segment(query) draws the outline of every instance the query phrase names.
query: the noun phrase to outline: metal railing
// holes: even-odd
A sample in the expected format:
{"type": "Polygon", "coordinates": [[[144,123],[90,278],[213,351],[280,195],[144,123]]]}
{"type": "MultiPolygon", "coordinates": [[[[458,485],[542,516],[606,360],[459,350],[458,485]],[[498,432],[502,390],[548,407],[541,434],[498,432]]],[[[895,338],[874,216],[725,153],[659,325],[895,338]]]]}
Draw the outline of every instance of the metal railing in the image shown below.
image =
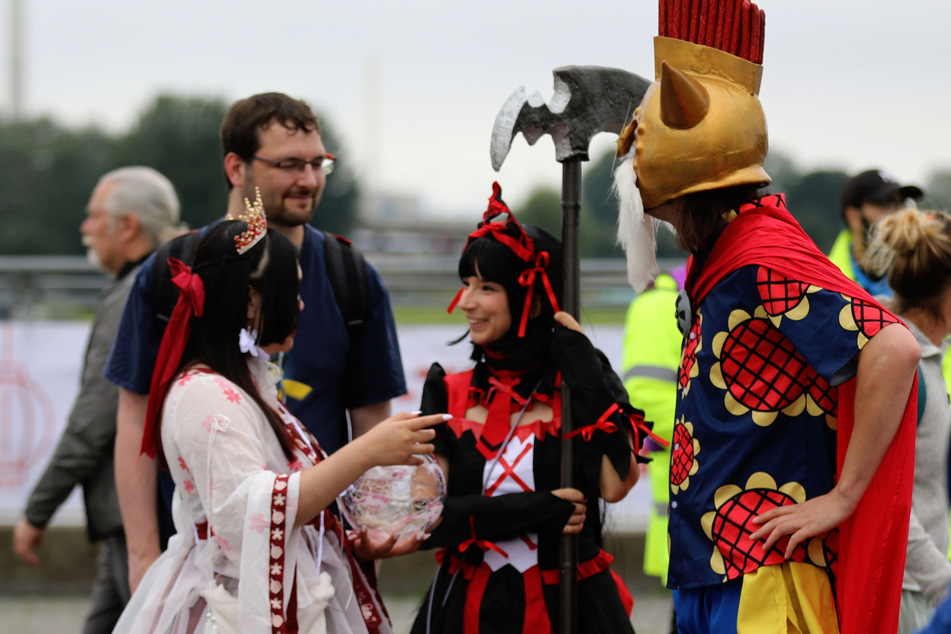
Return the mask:
{"type": "MultiPolygon", "coordinates": [[[[69,306],[74,310],[91,309],[97,302],[101,291],[109,282],[109,278],[94,267],[83,256],[0,256],[0,318],[35,319],[63,314],[57,307],[69,306]]],[[[450,296],[459,286],[457,271],[457,256],[418,254],[366,253],[367,258],[380,272],[396,306],[445,306],[450,296]]],[[[625,264],[622,260],[588,259],[581,262],[581,299],[584,306],[626,306],[634,296],[627,283],[625,264]]],[[[676,261],[663,261],[660,268],[677,265],[676,261]]]]}

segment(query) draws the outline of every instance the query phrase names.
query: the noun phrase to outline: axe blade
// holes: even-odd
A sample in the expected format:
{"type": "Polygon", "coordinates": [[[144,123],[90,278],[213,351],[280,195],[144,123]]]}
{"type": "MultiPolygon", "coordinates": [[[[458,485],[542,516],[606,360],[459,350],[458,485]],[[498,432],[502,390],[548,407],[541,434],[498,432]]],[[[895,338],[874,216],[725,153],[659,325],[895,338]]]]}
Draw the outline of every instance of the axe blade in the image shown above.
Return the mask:
{"type": "Polygon", "coordinates": [[[497,116],[491,140],[490,154],[493,168],[498,172],[510,149],[512,140],[521,131],[531,146],[542,134],[551,134],[556,150],[556,158],[560,163],[570,159],[588,160],[589,141],[599,132],[620,133],[633,111],[639,104],[651,82],[641,76],[619,69],[594,66],[567,66],[554,69],[554,95],[550,104],[540,103],[535,94],[526,99],[524,88],[519,88],[510,96],[497,116]]]}
{"type": "Polygon", "coordinates": [[[517,133],[515,127],[519,112],[526,102],[525,91],[524,87],[518,87],[507,100],[497,115],[493,128],[490,147],[490,155],[493,169],[498,172],[509,151],[512,140],[517,133]]]}

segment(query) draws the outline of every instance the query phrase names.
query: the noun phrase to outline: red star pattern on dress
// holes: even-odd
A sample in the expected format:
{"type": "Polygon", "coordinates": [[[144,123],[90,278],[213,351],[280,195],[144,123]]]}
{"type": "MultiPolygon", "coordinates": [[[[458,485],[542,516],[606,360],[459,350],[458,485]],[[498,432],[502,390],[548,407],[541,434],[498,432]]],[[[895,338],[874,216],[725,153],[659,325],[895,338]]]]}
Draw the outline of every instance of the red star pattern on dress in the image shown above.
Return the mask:
{"type": "Polygon", "coordinates": [[[272,618],[272,632],[286,634],[286,624],[283,599],[284,593],[282,573],[285,561],[285,549],[286,495],[288,480],[291,474],[282,474],[277,476],[273,485],[271,515],[270,546],[270,560],[269,564],[270,576],[269,588],[272,618]]]}

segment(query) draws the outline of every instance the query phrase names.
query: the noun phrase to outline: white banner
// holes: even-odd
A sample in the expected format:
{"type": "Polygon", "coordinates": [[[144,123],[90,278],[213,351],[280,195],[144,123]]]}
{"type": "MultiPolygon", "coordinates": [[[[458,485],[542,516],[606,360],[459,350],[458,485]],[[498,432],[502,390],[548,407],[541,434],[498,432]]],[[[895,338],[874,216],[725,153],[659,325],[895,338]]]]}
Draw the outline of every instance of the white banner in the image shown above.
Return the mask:
{"type": "MultiPolygon", "coordinates": [[[[40,476],[55,446],[78,390],[83,357],[90,325],[82,322],[34,322],[2,321],[0,325],[0,524],[15,524],[35,482],[40,476]]],[[[401,351],[409,393],[393,403],[393,411],[413,411],[418,409],[423,381],[431,364],[437,360],[449,372],[464,370],[470,366],[471,345],[466,341],[453,346],[447,344],[464,333],[464,326],[405,325],[398,328],[401,351]]],[[[617,510],[617,523],[627,528],[642,526],[649,501],[649,487],[643,482],[617,510]]],[[[596,345],[606,353],[616,371],[620,370],[622,326],[587,326],[585,331],[596,345]]],[[[54,519],[54,524],[83,525],[84,519],[80,494],[76,490],[54,519]]]]}
{"type": "MultiPolygon", "coordinates": [[[[39,322],[1,321],[0,326],[0,523],[13,524],[19,519],[30,491],[42,472],[56,444],[78,390],[82,363],[91,324],[80,322],[39,322]]],[[[80,495],[75,491],[56,517],[58,523],[80,524],[84,522],[80,495]]]]}

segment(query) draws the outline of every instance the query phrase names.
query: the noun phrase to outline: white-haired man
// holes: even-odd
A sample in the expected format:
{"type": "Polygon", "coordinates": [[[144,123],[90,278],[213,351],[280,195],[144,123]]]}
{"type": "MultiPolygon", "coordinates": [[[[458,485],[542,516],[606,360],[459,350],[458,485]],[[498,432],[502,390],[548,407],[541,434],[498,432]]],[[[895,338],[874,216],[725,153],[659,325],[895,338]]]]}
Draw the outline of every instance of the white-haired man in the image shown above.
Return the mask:
{"type": "Polygon", "coordinates": [[[100,297],[87,346],[79,392],[58,445],[45,471],[28,499],[23,518],[14,528],[13,543],[15,552],[24,563],[36,566],[41,563],[34,550],[42,544],[46,527],[56,511],[78,484],[83,487],[89,540],[103,543],[91,606],[83,630],[85,634],[110,633],[130,596],[125,539],[116,491],[113,462],[118,388],[103,376],[103,368],[108,357],[124,305],[140,263],[164,241],[182,232],[178,225],[180,206],[173,186],[163,175],[148,167],[132,166],[114,170],[102,176],[93,191],[87,207],[87,215],[80,228],[90,261],[115,278],[100,297]]]}

